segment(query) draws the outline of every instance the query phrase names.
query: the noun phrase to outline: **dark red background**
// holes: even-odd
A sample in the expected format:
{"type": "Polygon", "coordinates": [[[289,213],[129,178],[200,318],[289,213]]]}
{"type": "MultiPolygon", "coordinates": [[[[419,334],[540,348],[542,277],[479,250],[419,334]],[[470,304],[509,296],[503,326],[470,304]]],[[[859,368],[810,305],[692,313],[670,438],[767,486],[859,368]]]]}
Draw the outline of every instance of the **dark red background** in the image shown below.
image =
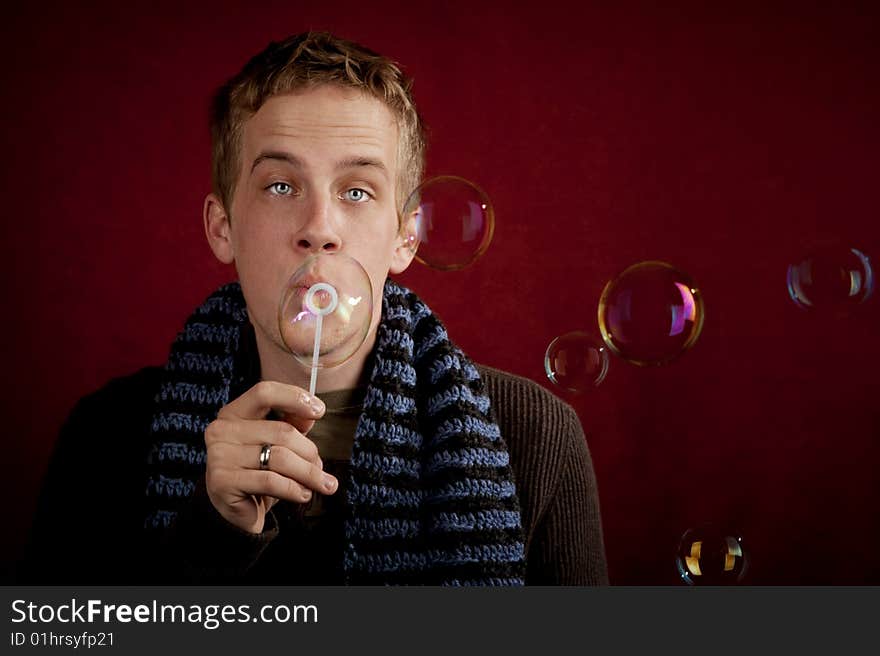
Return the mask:
{"type": "MultiPolygon", "coordinates": [[[[542,3],[516,10],[513,3],[287,2],[95,4],[86,9],[53,2],[10,11],[3,18],[2,189],[5,268],[2,402],[3,446],[4,570],[19,554],[55,433],[75,400],[112,377],[164,360],[170,343],[193,307],[234,272],[215,263],[203,237],[199,211],[210,182],[206,108],[211,91],[271,39],[307,29],[329,29],[396,58],[415,79],[415,94],[432,132],[428,171],[468,177],[488,191],[497,211],[496,237],[488,253],[467,271],[443,273],[416,265],[400,279],[423,294],[471,357],[551,385],[543,373],[543,352],[553,337],[574,329],[596,330],[596,304],[606,281],[638,260],[665,259],[694,277],[707,303],[704,332],[693,349],[666,367],[642,369],[614,359],[605,383],[581,397],[568,396],[587,429],[600,487],[612,583],[675,584],[674,551],[683,531],[708,519],[738,526],[753,560],[747,584],[880,584],[878,349],[878,295],[848,315],[801,313],[786,296],[786,266],[814,247],[839,240],[877,257],[880,250],[877,207],[880,86],[878,14],[871,3],[695,3],[691,8],[655,9],[652,3],[542,3]]],[[[83,530],[101,530],[101,499],[82,499],[83,530]]]]}

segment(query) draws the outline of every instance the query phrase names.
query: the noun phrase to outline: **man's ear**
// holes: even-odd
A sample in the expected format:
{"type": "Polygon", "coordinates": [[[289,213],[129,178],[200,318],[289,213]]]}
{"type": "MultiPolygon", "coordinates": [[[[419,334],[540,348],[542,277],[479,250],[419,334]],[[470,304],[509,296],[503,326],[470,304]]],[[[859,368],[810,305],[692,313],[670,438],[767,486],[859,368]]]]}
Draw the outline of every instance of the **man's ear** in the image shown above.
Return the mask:
{"type": "Polygon", "coordinates": [[[225,264],[232,264],[234,260],[234,250],[231,237],[231,229],[229,216],[219,197],[212,193],[205,198],[203,210],[203,216],[205,233],[211,249],[218,260],[225,264]]]}
{"type": "Polygon", "coordinates": [[[398,236],[389,271],[394,274],[399,274],[407,269],[415,256],[418,246],[418,229],[417,220],[418,208],[402,219],[398,236]]]}

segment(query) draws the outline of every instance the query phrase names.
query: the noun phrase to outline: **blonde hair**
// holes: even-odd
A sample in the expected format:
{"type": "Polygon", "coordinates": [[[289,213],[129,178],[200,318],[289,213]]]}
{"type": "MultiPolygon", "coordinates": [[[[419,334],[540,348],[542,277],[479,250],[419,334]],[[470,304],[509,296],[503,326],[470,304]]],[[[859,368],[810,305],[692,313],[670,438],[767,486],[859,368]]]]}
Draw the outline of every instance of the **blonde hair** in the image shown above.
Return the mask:
{"type": "Polygon", "coordinates": [[[210,123],[212,147],[212,183],[214,192],[229,211],[240,167],[242,129],[244,124],[270,97],[324,84],[334,84],[357,89],[385,103],[396,120],[398,129],[398,149],[397,204],[398,217],[409,194],[420,184],[424,169],[426,142],[425,129],[411,94],[412,80],[406,76],[395,62],[360,45],[325,32],[310,32],[292,36],[280,42],[273,42],[248,62],[239,73],[217,90],[212,101],[210,123]]]}

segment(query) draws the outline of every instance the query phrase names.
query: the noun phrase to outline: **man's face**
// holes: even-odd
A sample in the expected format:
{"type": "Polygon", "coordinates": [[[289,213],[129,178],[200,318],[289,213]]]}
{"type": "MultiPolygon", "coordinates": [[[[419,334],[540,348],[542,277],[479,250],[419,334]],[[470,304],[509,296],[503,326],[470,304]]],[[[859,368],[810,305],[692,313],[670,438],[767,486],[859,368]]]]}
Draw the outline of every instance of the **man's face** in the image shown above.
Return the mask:
{"type": "Polygon", "coordinates": [[[309,90],[271,97],[243,126],[239,175],[229,211],[228,241],[259,342],[284,349],[277,323],[278,304],[286,281],[309,256],[318,253],[342,253],[356,260],[365,268],[373,288],[374,310],[370,333],[371,337],[381,314],[382,287],[389,271],[399,272],[406,268],[412,257],[399,235],[395,196],[398,167],[398,129],[388,108],[378,100],[339,86],[324,85],[309,90]]]}

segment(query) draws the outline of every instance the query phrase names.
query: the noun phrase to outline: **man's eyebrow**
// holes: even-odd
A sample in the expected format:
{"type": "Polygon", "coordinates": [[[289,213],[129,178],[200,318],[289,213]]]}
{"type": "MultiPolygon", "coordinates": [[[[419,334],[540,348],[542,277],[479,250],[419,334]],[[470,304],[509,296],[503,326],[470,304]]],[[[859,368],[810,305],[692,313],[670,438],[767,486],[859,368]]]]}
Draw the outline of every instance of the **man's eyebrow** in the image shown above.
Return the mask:
{"type": "Polygon", "coordinates": [[[378,169],[383,173],[387,175],[388,171],[387,166],[380,160],[368,157],[361,157],[357,156],[342,160],[336,164],[336,169],[343,169],[367,167],[373,167],[378,169]]]}
{"type": "MultiPolygon", "coordinates": [[[[388,168],[381,160],[364,156],[356,156],[340,160],[336,165],[336,170],[355,168],[371,167],[379,170],[387,176],[388,172],[388,168]]],[[[303,162],[293,154],[281,151],[266,151],[257,156],[252,164],[251,173],[261,162],[269,160],[276,160],[285,162],[296,168],[303,168],[303,162]]]]}
{"type": "Polygon", "coordinates": [[[255,158],[251,168],[251,172],[262,162],[268,160],[281,160],[297,168],[302,168],[302,161],[295,156],[289,153],[278,151],[267,151],[269,152],[264,152],[255,158]]]}

